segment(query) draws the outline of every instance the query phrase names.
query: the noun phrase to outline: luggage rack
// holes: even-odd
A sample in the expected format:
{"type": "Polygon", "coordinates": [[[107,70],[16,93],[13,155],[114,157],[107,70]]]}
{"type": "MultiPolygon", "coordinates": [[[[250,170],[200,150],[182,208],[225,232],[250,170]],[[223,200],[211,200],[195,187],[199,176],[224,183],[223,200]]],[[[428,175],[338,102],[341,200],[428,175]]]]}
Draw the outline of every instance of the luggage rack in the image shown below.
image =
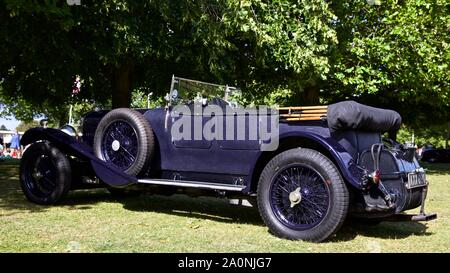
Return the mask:
{"type": "Polygon", "coordinates": [[[328,106],[310,106],[282,107],[278,108],[279,114],[280,116],[280,120],[289,121],[305,121],[322,120],[326,119],[328,106]]]}

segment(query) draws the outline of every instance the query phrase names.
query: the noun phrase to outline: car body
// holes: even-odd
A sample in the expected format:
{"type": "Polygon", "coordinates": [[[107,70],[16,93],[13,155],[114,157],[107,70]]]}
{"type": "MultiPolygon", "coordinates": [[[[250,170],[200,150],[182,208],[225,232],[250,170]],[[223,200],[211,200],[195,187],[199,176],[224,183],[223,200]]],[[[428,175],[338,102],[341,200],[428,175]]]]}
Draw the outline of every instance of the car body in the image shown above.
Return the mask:
{"type": "MultiPolygon", "coordinates": [[[[391,140],[389,144],[384,144],[380,133],[399,127],[399,117],[395,112],[361,105],[354,102],[342,102],[331,106],[294,107],[271,109],[263,113],[237,108],[223,99],[200,99],[201,104],[181,103],[182,109],[170,104],[165,107],[150,109],[121,109],[93,111],[84,116],[82,128],[82,138],[78,139],[59,130],[48,128],[34,128],[26,132],[22,139],[22,145],[32,144],[24,155],[21,166],[21,183],[24,193],[31,201],[41,204],[57,203],[69,190],[90,187],[108,187],[112,193],[133,193],[145,191],[169,194],[180,192],[200,194],[211,194],[235,200],[246,200],[248,205],[257,205],[264,221],[275,235],[286,238],[307,240],[319,242],[326,239],[338,230],[347,216],[374,221],[391,220],[430,220],[436,218],[436,214],[425,214],[424,205],[428,184],[423,170],[414,156],[414,151],[391,140]],[[213,120],[235,121],[231,127],[224,126],[224,131],[244,129],[249,134],[253,127],[258,137],[244,140],[206,137],[181,139],[175,137],[172,129],[183,117],[188,124],[199,123],[203,128],[213,120]],[[277,134],[270,140],[279,144],[269,149],[262,149],[268,140],[260,138],[265,120],[269,125],[264,129],[277,129],[277,134]],[[195,109],[203,110],[209,105],[216,111],[207,115],[195,113],[195,109]],[[406,215],[401,212],[421,206],[421,212],[416,215],[406,215]],[[54,181],[42,189],[39,181],[54,181]],[[269,120],[276,120],[276,125],[272,124],[269,120]],[[181,114],[180,110],[190,110],[181,114]]],[[[219,127],[219,123],[214,123],[216,134],[219,127]]]]}
{"type": "Polygon", "coordinates": [[[421,161],[422,161],[430,163],[450,163],[450,149],[431,149],[423,151],[423,152],[421,156],[421,161]]]}

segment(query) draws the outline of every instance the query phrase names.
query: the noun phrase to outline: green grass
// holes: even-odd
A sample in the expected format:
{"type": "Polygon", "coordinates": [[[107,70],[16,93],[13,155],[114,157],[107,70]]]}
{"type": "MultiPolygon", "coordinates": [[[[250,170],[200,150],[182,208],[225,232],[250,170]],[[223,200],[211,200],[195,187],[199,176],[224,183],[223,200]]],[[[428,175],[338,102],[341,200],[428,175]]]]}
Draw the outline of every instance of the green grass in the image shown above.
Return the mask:
{"type": "Polygon", "coordinates": [[[318,244],[280,239],[270,234],[262,222],[256,209],[229,205],[224,200],[211,198],[191,198],[181,195],[169,197],[150,195],[116,201],[105,189],[75,191],[70,193],[64,204],[56,206],[40,206],[28,202],[21,192],[17,178],[18,166],[0,163],[0,252],[450,252],[450,165],[428,164],[430,185],[426,211],[438,213],[438,219],[427,223],[383,223],[377,226],[366,226],[353,223],[346,223],[336,236],[327,242],[318,244]]]}

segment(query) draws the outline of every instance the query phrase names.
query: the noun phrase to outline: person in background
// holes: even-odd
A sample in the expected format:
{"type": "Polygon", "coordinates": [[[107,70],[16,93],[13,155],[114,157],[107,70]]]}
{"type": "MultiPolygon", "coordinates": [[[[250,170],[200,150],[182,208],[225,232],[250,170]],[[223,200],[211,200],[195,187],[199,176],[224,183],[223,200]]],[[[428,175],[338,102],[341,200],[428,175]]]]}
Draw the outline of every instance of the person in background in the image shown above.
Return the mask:
{"type": "Polygon", "coordinates": [[[20,137],[17,130],[16,129],[16,133],[12,136],[10,148],[11,148],[11,155],[14,157],[19,158],[21,157],[20,148],[20,137]]]}
{"type": "Polygon", "coordinates": [[[4,157],[11,157],[10,149],[8,148],[6,148],[3,152],[4,157]]]}

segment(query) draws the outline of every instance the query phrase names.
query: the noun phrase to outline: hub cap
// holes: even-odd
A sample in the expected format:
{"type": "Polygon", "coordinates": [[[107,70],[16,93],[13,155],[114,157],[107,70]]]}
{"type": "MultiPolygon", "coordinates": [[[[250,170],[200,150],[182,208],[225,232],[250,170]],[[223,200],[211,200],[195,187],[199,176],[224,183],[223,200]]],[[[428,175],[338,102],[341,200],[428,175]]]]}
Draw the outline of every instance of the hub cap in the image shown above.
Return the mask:
{"type": "Polygon", "coordinates": [[[293,207],[301,202],[301,198],[302,198],[300,190],[302,189],[299,187],[296,188],[296,189],[289,194],[289,200],[291,204],[291,208],[293,208],[293,207]]]}
{"type": "Polygon", "coordinates": [[[111,146],[112,146],[113,151],[118,151],[120,148],[120,142],[116,140],[113,141],[111,146]]]}

